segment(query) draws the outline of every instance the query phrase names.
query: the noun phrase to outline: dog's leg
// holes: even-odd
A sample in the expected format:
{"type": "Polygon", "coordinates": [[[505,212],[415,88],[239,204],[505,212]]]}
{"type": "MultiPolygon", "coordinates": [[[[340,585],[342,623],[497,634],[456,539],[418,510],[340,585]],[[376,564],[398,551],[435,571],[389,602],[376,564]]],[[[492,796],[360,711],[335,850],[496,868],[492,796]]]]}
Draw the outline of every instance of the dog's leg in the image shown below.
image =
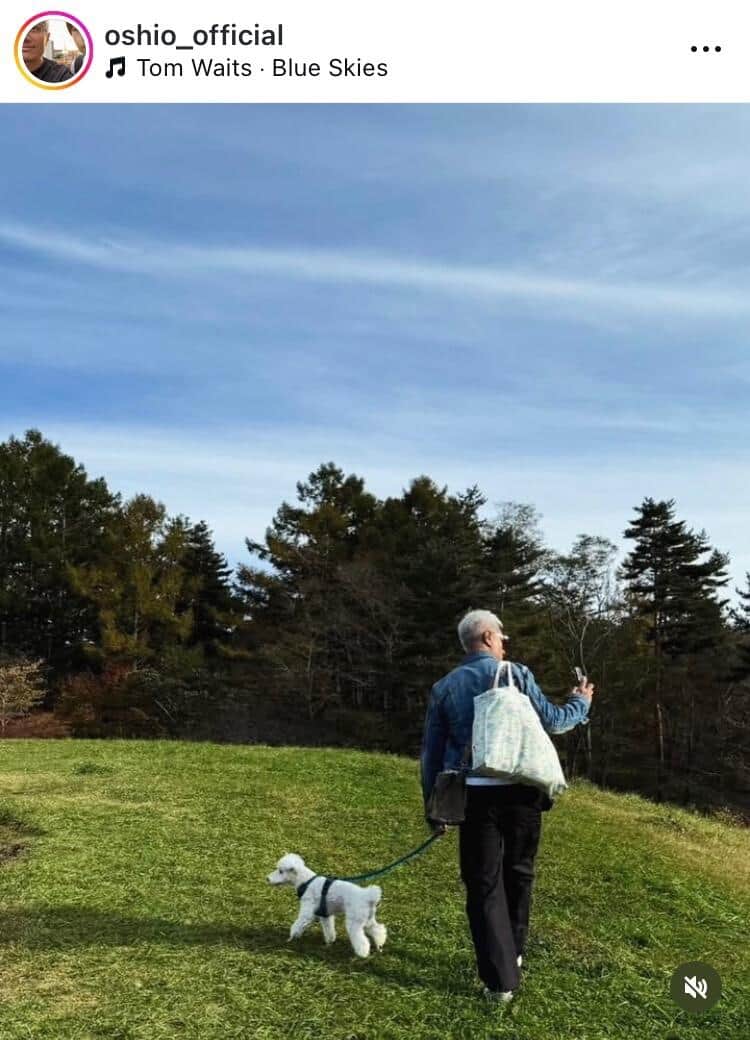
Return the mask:
{"type": "Polygon", "coordinates": [[[292,925],[290,931],[289,941],[299,938],[314,919],[314,914],[309,907],[301,906],[298,916],[292,925]]]}
{"type": "Polygon", "coordinates": [[[325,943],[329,944],[335,941],[336,936],[335,923],[335,919],[333,915],[321,919],[320,921],[325,943]]]}
{"type": "Polygon", "coordinates": [[[357,955],[364,958],[368,956],[370,952],[370,943],[365,933],[361,919],[347,918],[346,923],[346,929],[354,951],[357,955]]]}
{"type": "Polygon", "coordinates": [[[364,931],[370,936],[377,951],[380,951],[386,942],[387,932],[386,926],[377,921],[373,915],[364,925],[364,931]]]}

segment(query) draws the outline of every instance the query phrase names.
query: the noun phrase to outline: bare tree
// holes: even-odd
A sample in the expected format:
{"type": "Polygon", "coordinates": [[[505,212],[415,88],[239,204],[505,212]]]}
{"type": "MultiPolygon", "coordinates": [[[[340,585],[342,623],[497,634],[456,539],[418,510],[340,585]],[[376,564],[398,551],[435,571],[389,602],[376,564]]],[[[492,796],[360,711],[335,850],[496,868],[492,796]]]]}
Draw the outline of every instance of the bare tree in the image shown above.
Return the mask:
{"type": "MultiPolygon", "coordinates": [[[[586,674],[594,666],[600,688],[608,665],[607,646],[623,616],[622,601],[615,568],[616,546],[603,537],[579,535],[569,555],[548,554],[544,573],[543,595],[549,618],[549,639],[559,658],[565,662],[568,676],[576,665],[586,674]]],[[[567,744],[568,772],[574,776],[578,753],[583,751],[587,776],[592,776],[592,735],[590,725],[577,730],[567,744]]]]}
{"type": "Polygon", "coordinates": [[[622,600],[614,565],[617,549],[608,539],[581,534],[576,541],[569,556],[549,554],[544,583],[544,596],[550,617],[553,638],[571,666],[578,665],[588,674],[588,665],[596,659],[614,627],[622,618],[622,600]]]}

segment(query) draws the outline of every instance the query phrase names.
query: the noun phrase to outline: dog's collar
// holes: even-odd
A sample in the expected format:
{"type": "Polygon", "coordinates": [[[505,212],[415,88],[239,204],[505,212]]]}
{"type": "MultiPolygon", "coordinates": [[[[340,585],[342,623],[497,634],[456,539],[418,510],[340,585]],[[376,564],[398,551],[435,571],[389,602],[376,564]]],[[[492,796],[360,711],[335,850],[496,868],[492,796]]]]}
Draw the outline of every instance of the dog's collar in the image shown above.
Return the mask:
{"type": "Polygon", "coordinates": [[[300,885],[296,887],[296,894],[300,900],[311,883],[319,875],[315,874],[305,882],[300,885]]]}

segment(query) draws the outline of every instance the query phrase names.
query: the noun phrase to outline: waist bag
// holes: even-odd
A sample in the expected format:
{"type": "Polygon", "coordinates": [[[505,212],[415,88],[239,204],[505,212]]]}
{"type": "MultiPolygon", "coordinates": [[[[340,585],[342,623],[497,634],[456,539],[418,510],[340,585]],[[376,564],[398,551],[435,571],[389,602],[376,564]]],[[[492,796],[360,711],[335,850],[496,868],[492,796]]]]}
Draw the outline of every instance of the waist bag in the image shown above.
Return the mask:
{"type": "Polygon", "coordinates": [[[453,826],[465,821],[466,797],[465,772],[461,770],[444,770],[437,774],[432,790],[426,805],[426,817],[434,822],[453,826]]]}
{"type": "Polygon", "coordinates": [[[474,718],[472,732],[472,775],[500,778],[537,787],[553,798],[566,789],[567,785],[556,750],[529,698],[514,685],[511,661],[500,661],[496,672],[493,687],[474,698],[474,718]],[[507,666],[508,687],[497,687],[503,663],[507,666]]]}

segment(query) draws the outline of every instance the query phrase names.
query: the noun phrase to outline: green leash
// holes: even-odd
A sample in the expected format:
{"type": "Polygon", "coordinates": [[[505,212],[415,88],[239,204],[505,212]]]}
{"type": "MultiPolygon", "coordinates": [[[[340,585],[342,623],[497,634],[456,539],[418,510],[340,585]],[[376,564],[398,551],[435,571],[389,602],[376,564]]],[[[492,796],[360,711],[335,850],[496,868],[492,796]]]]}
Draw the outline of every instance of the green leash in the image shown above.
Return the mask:
{"type": "Polygon", "coordinates": [[[333,880],[356,882],[373,879],[385,875],[398,867],[422,854],[443,832],[438,832],[432,834],[428,839],[415,849],[388,865],[378,870],[372,872],[354,876],[346,877],[341,877],[335,876],[333,880]]]}

